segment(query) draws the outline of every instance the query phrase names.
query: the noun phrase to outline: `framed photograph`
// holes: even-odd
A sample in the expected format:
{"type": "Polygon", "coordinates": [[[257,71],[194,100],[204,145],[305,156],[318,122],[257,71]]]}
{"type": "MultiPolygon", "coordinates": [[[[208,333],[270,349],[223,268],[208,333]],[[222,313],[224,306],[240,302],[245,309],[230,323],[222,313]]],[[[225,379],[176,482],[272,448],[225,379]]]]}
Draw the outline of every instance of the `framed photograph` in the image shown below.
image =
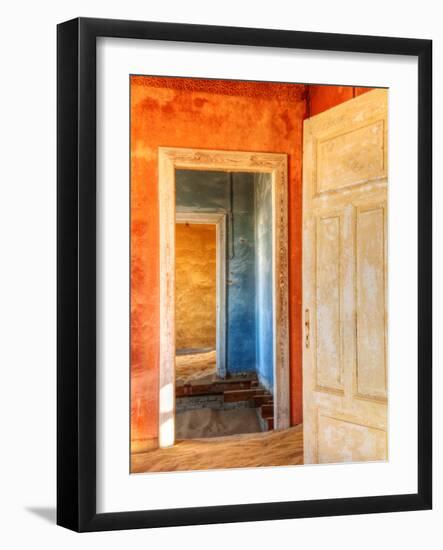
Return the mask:
{"type": "Polygon", "coordinates": [[[58,25],[58,490],[57,523],[76,532],[429,509],[432,505],[432,314],[432,207],[432,42],[428,40],[81,18],[58,25]]]}

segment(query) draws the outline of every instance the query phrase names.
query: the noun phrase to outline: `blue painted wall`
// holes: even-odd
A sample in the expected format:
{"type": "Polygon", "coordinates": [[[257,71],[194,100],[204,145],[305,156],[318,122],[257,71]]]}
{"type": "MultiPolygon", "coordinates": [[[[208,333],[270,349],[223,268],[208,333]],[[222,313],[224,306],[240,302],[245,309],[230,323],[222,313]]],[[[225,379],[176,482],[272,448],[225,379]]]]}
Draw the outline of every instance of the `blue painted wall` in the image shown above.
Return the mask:
{"type": "Polygon", "coordinates": [[[256,370],[256,298],[255,279],[256,275],[255,262],[255,214],[254,175],[249,173],[233,173],[232,194],[228,172],[208,172],[177,170],[176,175],[176,211],[196,211],[207,212],[222,211],[228,213],[232,212],[232,225],[228,223],[227,248],[227,291],[226,295],[227,307],[226,313],[227,323],[227,373],[250,372],[256,370]]]}
{"type": "Polygon", "coordinates": [[[272,237],[272,188],[271,179],[268,174],[255,174],[255,231],[256,247],[255,251],[256,300],[256,369],[259,380],[269,391],[273,390],[273,343],[274,337],[272,300],[273,302],[273,284],[272,261],[273,250],[272,237]]]}

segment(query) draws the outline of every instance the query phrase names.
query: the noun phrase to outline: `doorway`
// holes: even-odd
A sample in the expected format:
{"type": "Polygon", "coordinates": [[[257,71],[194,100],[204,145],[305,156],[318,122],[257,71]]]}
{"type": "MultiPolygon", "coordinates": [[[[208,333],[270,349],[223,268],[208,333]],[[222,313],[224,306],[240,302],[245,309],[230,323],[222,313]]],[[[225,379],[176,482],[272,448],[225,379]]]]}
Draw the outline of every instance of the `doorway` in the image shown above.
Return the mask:
{"type": "Polygon", "coordinates": [[[226,214],[222,212],[205,213],[201,212],[176,212],[176,308],[176,378],[178,364],[182,367],[178,377],[184,381],[189,380],[199,372],[201,377],[211,377],[225,378],[226,374],[226,251],[226,214]],[[194,361],[196,368],[192,369],[192,355],[196,355],[194,361]]]}
{"type": "MultiPolygon", "coordinates": [[[[161,257],[160,280],[161,297],[160,304],[160,408],[159,443],[161,447],[173,446],[176,435],[176,399],[180,392],[176,394],[176,353],[182,349],[176,345],[181,320],[177,317],[176,258],[176,222],[192,228],[192,221],[208,227],[215,222],[213,216],[218,216],[218,236],[225,234],[218,248],[216,319],[216,354],[218,390],[224,394],[226,389],[230,395],[224,401],[233,402],[246,392],[248,398],[261,391],[267,385],[264,371],[270,370],[271,384],[269,388],[270,398],[267,407],[272,409],[273,429],[286,429],[289,425],[288,297],[287,261],[287,155],[274,154],[159,148],[160,244],[161,257]],[[249,182],[268,182],[269,196],[269,213],[266,223],[270,230],[266,236],[264,218],[258,231],[255,225],[252,237],[235,236],[237,216],[233,219],[232,199],[233,187],[228,184],[218,187],[228,200],[228,205],[217,204],[205,205],[205,212],[192,212],[193,203],[184,205],[177,201],[177,174],[184,171],[200,173],[204,171],[217,173],[233,184],[229,174],[244,174],[249,182]],[[249,296],[248,279],[257,277],[257,285],[268,283],[268,289],[249,296]],[[251,243],[256,237],[264,241],[269,238],[270,248],[255,255],[255,246],[251,243]],[[271,347],[266,356],[263,343],[269,321],[271,325],[272,337],[271,347]],[[226,387],[233,379],[239,386],[234,389],[226,387]],[[268,259],[269,274],[262,268],[268,259]],[[245,266],[252,266],[253,274],[246,272],[245,266]],[[248,344],[249,336],[254,339],[253,348],[248,344]],[[262,357],[262,371],[256,357],[262,357]],[[247,311],[253,309],[253,322],[247,311]],[[221,269],[225,257],[227,267],[221,269]],[[247,377],[244,381],[238,379],[239,375],[247,377]],[[257,300],[263,300],[257,309],[257,300]],[[225,274],[225,284],[220,284],[225,274]],[[237,322],[237,330],[232,329],[237,322]]],[[[246,201],[259,196],[257,183],[251,193],[244,195],[246,201]]]]}

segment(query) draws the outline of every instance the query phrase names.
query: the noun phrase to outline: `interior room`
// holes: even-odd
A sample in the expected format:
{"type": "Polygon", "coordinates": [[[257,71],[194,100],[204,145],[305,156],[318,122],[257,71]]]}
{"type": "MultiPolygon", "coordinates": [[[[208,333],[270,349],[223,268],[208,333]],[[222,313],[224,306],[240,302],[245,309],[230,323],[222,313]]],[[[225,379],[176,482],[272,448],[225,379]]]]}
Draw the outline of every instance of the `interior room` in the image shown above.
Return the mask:
{"type": "Polygon", "coordinates": [[[386,454],[385,284],[386,140],[386,91],[371,88],[133,76],[131,82],[131,473],[139,472],[297,464],[383,458],[386,454]],[[346,325],[361,318],[343,310],[343,268],[350,257],[356,273],[349,278],[359,302],[351,307],[365,307],[371,316],[362,315],[353,360],[341,348],[342,329],[354,333],[357,328],[346,325]],[[358,391],[353,390],[347,370],[360,373],[358,391]],[[345,227],[352,228],[354,242],[341,239],[345,227]],[[374,340],[382,351],[376,356],[369,351],[374,340]],[[352,402],[353,417],[345,409],[352,402]]]}
{"type": "Polygon", "coordinates": [[[176,439],[187,439],[261,432],[273,428],[273,322],[272,291],[272,205],[271,182],[268,174],[179,170],[176,174],[176,211],[179,216],[176,227],[176,439]],[[224,225],[222,233],[223,243],[217,238],[217,226],[224,225]],[[220,216],[220,223],[209,223],[214,216],[220,216]],[[221,280],[225,280],[223,293],[220,288],[221,280]],[[219,324],[225,325],[224,331],[217,330],[219,324]],[[223,254],[217,254],[217,247],[223,248],[223,254]]]}

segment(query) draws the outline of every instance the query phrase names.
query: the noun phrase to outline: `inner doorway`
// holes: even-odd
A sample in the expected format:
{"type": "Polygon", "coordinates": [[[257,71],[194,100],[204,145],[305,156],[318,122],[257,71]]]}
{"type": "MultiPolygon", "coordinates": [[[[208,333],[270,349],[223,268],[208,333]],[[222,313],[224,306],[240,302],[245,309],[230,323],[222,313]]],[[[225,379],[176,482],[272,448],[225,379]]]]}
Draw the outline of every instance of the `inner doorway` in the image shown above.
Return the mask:
{"type": "Polygon", "coordinates": [[[198,379],[208,382],[217,378],[225,378],[226,374],[226,244],[226,214],[222,212],[176,212],[175,268],[176,286],[175,312],[176,316],[176,381],[182,384],[198,379]]]}
{"type": "MultiPolygon", "coordinates": [[[[222,398],[224,404],[222,408],[237,417],[237,403],[242,400],[256,402],[250,398],[255,394],[267,391],[268,395],[258,396],[267,400],[265,412],[273,417],[270,429],[286,429],[289,425],[289,387],[287,261],[287,155],[159,148],[160,244],[161,259],[160,266],[160,406],[159,443],[161,447],[172,446],[176,437],[184,438],[176,433],[177,414],[181,412],[181,398],[196,396],[222,398]],[[198,349],[190,345],[180,348],[180,320],[177,314],[177,297],[181,294],[177,287],[177,223],[193,227],[189,215],[222,215],[227,234],[224,254],[226,269],[217,269],[218,280],[225,276],[225,284],[218,286],[217,293],[225,291],[225,322],[216,323],[216,397],[212,387],[203,391],[201,383],[197,393],[191,380],[181,385],[176,369],[177,358],[193,351],[205,351],[200,340],[198,349]],[[212,204],[194,204],[205,194],[198,184],[198,174],[206,181],[209,171],[224,182],[211,197],[212,204]],[[266,219],[253,211],[249,220],[240,214],[247,208],[246,203],[264,199],[258,190],[267,190],[266,219]],[[181,175],[193,172],[191,185],[176,186],[181,175]],[[269,241],[270,247],[255,248],[255,239],[269,241]],[[271,339],[267,341],[264,327],[271,325],[271,339]],[[236,195],[237,191],[250,184],[248,192],[236,195]],[[250,290],[255,283],[257,277],[257,292],[250,290]],[[232,184],[236,177],[245,183],[232,184]],[[181,202],[179,194],[186,195],[186,200],[181,202]]],[[[222,301],[216,298],[216,321],[223,315],[222,301]]],[[[201,219],[200,224],[209,226],[208,220],[201,219]]]]}
{"type": "Polygon", "coordinates": [[[239,172],[176,170],[176,233],[175,237],[176,293],[176,368],[175,372],[176,402],[175,430],[177,439],[212,438],[273,430],[273,332],[272,279],[272,209],[270,176],[266,174],[239,172]],[[228,252],[226,255],[226,235],[228,243],[228,252]]]}

